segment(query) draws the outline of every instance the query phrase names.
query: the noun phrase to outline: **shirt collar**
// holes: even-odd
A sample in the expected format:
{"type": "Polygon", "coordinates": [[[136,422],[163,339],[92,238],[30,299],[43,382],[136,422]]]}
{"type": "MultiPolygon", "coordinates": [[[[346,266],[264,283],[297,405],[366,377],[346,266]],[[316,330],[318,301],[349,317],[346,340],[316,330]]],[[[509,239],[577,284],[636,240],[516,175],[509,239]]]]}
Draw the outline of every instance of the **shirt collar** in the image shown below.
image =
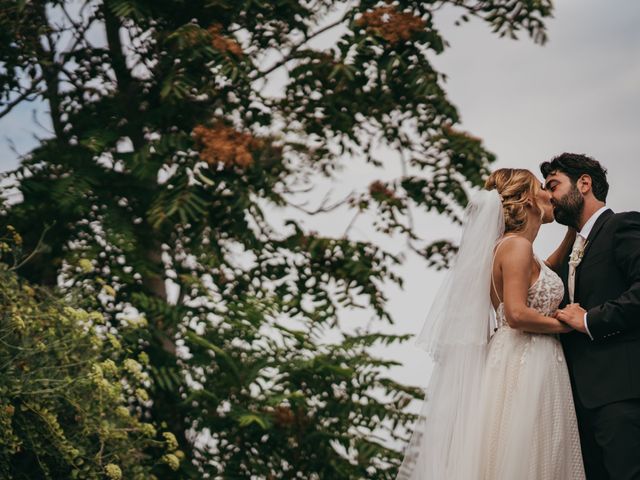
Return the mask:
{"type": "Polygon", "coordinates": [[[585,224],[579,233],[579,235],[585,239],[587,239],[593,227],[597,220],[605,211],[609,209],[607,206],[603,206],[592,215],[585,224]]]}

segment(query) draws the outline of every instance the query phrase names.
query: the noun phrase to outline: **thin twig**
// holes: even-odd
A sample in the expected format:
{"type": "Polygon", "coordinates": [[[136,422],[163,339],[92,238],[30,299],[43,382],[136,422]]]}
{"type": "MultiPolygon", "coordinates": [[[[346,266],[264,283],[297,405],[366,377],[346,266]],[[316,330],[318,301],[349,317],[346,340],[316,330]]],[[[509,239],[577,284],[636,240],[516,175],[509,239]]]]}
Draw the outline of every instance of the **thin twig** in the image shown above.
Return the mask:
{"type": "Polygon", "coordinates": [[[292,47],[288,54],[280,61],[276,63],[264,71],[258,73],[255,77],[250,80],[254,81],[264,77],[270,74],[270,73],[284,65],[294,58],[295,53],[310,40],[323,33],[343,23],[349,16],[350,10],[346,10],[348,11],[338,20],[324,27],[310,35],[300,42],[292,47]]]}
{"type": "Polygon", "coordinates": [[[11,102],[8,103],[4,110],[0,111],[0,118],[2,118],[13,110],[13,108],[23,101],[32,101],[36,98],[29,99],[28,97],[33,94],[41,95],[43,91],[38,89],[37,86],[43,78],[39,75],[32,83],[31,87],[29,88],[18,97],[11,102]]]}
{"type": "Polygon", "coordinates": [[[52,226],[47,225],[44,229],[34,249],[23,261],[18,264],[13,264],[15,265],[9,269],[13,271],[18,269],[25,264],[34,256],[38,253],[39,249],[43,242],[44,237],[46,233],[52,226]]]}
{"type": "Polygon", "coordinates": [[[309,210],[300,205],[289,202],[287,204],[310,215],[315,215],[321,213],[327,213],[332,211],[338,208],[348,202],[353,196],[354,192],[350,192],[344,199],[337,202],[330,206],[326,206],[327,202],[328,202],[331,191],[329,191],[325,196],[321,203],[319,207],[314,210],[309,210]]]}
{"type": "Polygon", "coordinates": [[[347,237],[348,234],[354,225],[357,219],[361,214],[362,212],[359,210],[358,210],[350,222],[347,226],[343,234],[343,237],[347,237]]]}

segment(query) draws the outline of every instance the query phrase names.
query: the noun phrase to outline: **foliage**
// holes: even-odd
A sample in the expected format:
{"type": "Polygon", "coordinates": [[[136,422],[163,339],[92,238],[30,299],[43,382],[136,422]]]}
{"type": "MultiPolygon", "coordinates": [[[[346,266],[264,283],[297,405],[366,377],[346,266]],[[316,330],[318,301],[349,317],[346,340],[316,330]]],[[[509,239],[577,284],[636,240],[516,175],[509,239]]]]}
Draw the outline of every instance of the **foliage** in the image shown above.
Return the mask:
{"type": "Polygon", "coordinates": [[[444,77],[429,60],[447,46],[433,22],[437,11],[448,4],[486,22],[500,35],[514,35],[523,28],[538,41],[544,41],[543,19],[551,12],[550,0],[340,1],[133,0],[29,1],[0,0],[0,92],[5,114],[22,102],[38,99],[47,101],[53,133],[28,155],[11,177],[22,198],[4,212],[36,253],[18,272],[36,282],[53,286],[60,278],[65,291],[81,292],[75,300],[104,314],[107,326],[127,348],[150,357],[152,416],[175,433],[186,457],[175,477],[292,478],[393,478],[402,455],[385,440],[405,440],[412,418],[405,407],[421,393],[385,378],[389,363],[367,354],[370,343],[407,340],[365,330],[349,333],[340,323],[349,309],[366,309],[375,320],[392,321],[386,307],[385,286],[401,282],[394,269],[402,259],[373,242],[354,239],[350,227],[367,213],[375,215],[374,228],[382,235],[401,239],[433,265],[445,266],[455,248],[447,241],[421,238],[413,223],[413,211],[441,213],[458,222],[469,189],[482,183],[493,157],[478,139],[456,128],[460,117],[443,90],[444,77]],[[329,198],[314,209],[305,206],[325,181],[336,181],[347,161],[385,170],[398,161],[402,176],[371,182],[341,201],[329,198]],[[345,234],[334,238],[309,231],[300,217],[339,213],[345,222],[345,234]],[[337,40],[318,48],[319,41],[332,32],[337,40]],[[277,75],[284,88],[272,93],[277,75]]]}
{"type": "MultiPolygon", "coordinates": [[[[146,391],[145,374],[137,361],[126,357],[126,351],[102,327],[103,314],[75,308],[54,298],[45,290],[31,286],[18,278],[4,263],[0,263],[0,403],[0,477],[15,479],[65,478],[90,479],[115,478],[149,479],[169,468],[162,463],[162,455],[175,455],[176,446],[166,440],[173,438],[169,432],[159,435],[155,426],[144,419],[146,391]]],[[[10,243],[3,241],[0,245],[4,259],[20,237],[10,228],[10,243]]]]}

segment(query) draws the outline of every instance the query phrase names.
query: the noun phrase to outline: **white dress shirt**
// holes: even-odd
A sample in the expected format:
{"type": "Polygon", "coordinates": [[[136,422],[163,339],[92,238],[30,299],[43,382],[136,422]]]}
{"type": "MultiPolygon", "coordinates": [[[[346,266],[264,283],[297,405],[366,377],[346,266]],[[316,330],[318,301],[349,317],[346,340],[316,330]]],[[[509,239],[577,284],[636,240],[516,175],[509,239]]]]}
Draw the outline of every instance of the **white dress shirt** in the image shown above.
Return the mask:
{"type": "MultiPolygon", "coordinates": [[[[593,227],[597,220],[605,211],[609,210],[608,206],[603,206],[592,215],[587,221],[581,230],[578,234],[586,241],[593,227]]],[[[587,312],[584,315],[584,325],[588,335],[593,341],[593,338],[589,330],[588,326],[587,317],[587,312]]]]}

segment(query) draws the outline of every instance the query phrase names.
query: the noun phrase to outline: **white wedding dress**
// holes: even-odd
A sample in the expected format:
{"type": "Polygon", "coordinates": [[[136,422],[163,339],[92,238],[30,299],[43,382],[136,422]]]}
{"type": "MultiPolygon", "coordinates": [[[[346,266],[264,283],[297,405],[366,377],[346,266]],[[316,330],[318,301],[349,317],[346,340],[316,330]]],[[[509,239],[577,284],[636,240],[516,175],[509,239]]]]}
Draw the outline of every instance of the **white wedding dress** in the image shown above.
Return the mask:
{"type": "MultiPolygon", "coordinates": [[[[435,297],[422,330],[417,337],[416,345],[425,350],[434,362],[422,409],[414,428],[396,480],[585,480],[577,422],[568,372],[558,335],[528,333],[511,328],[507,323],[502,302],[495,310],[496,328],[494,334],[491,322],[493,309],[489,293],[493,284],[492,272],[495,252],[505,238],[502,200],[496,190],[477,193],[470,201],[465,213],[465,225],[456,260],[435,297]]],[[[529,289],[527,305],[546,316],[552,316],[562,302],[564,287],[559,276],[536,257],[540,267],[539,277],[529,289]]]]}
{"type": "MultiPolygon", "coordinates": [[[[574,406],[569,377],[561,345],[556,335],[527,333],[510,327],[505,319],[504,304],[500,303],[496,311],[497,329],[489,343],[487,363],[482,384],[480,417],[483,421],[482,452],[480,456],[481,471],[479,477],[485,480],[576,480],[585,478],[574,406]]],[[[545,316],[552,316],[562,301],[564,286],[559,276],[537,258],[541,268],[539,277],[529,290],[527,304],[545,316]]]]}

